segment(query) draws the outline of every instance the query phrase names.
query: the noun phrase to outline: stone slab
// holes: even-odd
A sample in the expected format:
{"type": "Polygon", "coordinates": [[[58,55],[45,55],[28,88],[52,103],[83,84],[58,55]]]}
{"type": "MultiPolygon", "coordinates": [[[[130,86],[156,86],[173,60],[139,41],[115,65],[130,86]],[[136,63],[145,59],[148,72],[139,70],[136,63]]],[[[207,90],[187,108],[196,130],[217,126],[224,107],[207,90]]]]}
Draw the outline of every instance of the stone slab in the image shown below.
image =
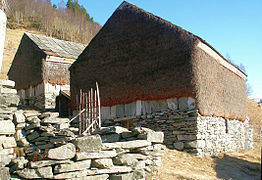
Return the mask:
{"type": "Polygon", "coordinates": [[[87,170],[87,175],[105,174],[123,173],[131,172],[132,170],[132,168],[131,167],[121,166],[115,166],[109,169],[95,169],[87,170]]]}
{"type": "Polygon", "coordinates": [[[48,151],[48,157],[49,159],[62,160],[66,160],[71,159],[75,156],[76,150],[75,145],[71,143],[68,143],[68,144],[61,146],[57,148],[51,149],[48,151]]]}
{"type": "Polygon", "coordinates": [[[77,171],[87,169],[91,167],[91,160],[84,160],[82,161],[78,161],[73,163],[67,164],[59,164],[55,166],[54,171],[55,174],[66,172],[77,171]]]}
{"type": "Polygon", "coordinates": [[[45,167],[34,169],[24,168],[26,169],[21,170],[17,170],[16,173],[21,177],[27,179],[31,179],[48,178],[52,178],[53,176],[52,168],[51,166],[49,167],[45,167]]]}
{"type": "Polygon", "coordinates": [[[91,166],[96,168],[105,169],[110,168],[114,166],[112,159],[108,158],[104,159],[96,159],[92,160],[92,164],[91,166]]]}
{"type": "Polygon", "coordinates": [[[36,162],[32,161],[30,163],[30,167],[32,168],[36,168],[48,166],[59,164],[69,164],[73,163],[73,161],[67,160],[62,161],[60,160],[43,160],[39,161],[34,161],[36,162]]]}
{"type": "Polygon", "coordinates": [[[53,179],[65,179],[76,178],[80,178],[86,176],[87,176],[87,170],[80,170],[82,171],[77,171],[71,172],[61,173],[54,175],[53,179]]]}
{"type": "Polygon", "coordinates": [[[9,80],[0,80],[0,86],[6,87],[9,88],[14,88],[15,86],[15,81],[9,80]]]}
{"type": "Polygon", "coordinates": [[[82,160],[89,159],[93,159],[108,158],[116,157],[117,155],[118,154],[114,151],[101,151],[99,152],[88,153],[86,152],[77,152],[76,155],[76,159],[77,161],[82,160]]]}
{"type": "Polygon", "coordinates": [[[83,152],[97,152],[101,151],[102,145],[102,141],[100,136],[98,135],[95,135],[91,136],[86,136],[77,138],[73,140],[73,145],[74,143],[77,148],[78,149],[83,152]]]}
{"type": "Polygon", "coordinates": [[[24,117],[23,111],[18,111],[14,113],[14,121],[16,124],[20,123],[24,123],[25,121],[25,115],[24,117]]]}
{"type": "Polygon", "coordinates": [[[10,134],[14,134],[15,132],[15,126],[11,120],[3,120],[1,121],[0,119],[0,128],[1,126],[0,131],[0,135],[3,134],[8,134],[6,135],[10,134]]]}

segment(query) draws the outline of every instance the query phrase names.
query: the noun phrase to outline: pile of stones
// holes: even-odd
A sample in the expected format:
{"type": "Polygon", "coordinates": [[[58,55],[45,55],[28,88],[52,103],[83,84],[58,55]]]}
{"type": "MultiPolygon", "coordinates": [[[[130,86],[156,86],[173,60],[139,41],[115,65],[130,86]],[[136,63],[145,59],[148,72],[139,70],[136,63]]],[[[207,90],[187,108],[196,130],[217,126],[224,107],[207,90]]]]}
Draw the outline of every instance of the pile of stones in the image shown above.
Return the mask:
{"type": "Polygon", "coordinates": [[[32,160],[37,158],[35,154],[38,153],[42,154],[47,152],[50,148],[58,147],[72,141],[75,137],[75,133],[79,130],[78,129],[69,129],[69,118],[59,118],[59,113],[53,112],[47,112],[43,113],[35,112],[27,112],[17,111],[14,116],[16,127],[16,139],[19,147],[24,148],[24,152],[27,157],[32,160]],[[70,131],[74,130],[74,132],[70,131]]]}
{"type": "Polygon", "coordinates": [[[28,179],[37,179],[41,178],[54,179],[69,179],[102,180],[110,179],[114,180],[119,179],[145,179],[146,175],[150,173],[156,169],[156,167],[161,165],[161,157],[164,152],[164,146],[162,144],[164,136],[162,132],[155,132],[146,128],[135,128],[130,131],[128,129],[120,127],[107,127],[96,131],[93,135],[72,138],[69,142],[55,147],[49,148],[41,159],[34,159],[18,158],[13,164],[12,172],[21,178],[28,179]],[[104,137],[115,136],[120,136],[120,141],[114,142],[107,142],[104,137]]]}
{"type": "Polygon", "coordinates": [[[16,111],[17,111],[17,107],[19,103],[19,95],[18,97],[17,92],[14,88],[15,84],[13,81],[5,80],[0,80],[0,179],[4,179],[1,177],[7,177],[7,180],[10,176],[9,175],[9,168],[4,166],[9,164],[12,159],[15,158],[14,150],[17,145],[16,142],[14,135],[16,131],[15,130],[15,126],[13,122],[13,116],[16,111]]]}

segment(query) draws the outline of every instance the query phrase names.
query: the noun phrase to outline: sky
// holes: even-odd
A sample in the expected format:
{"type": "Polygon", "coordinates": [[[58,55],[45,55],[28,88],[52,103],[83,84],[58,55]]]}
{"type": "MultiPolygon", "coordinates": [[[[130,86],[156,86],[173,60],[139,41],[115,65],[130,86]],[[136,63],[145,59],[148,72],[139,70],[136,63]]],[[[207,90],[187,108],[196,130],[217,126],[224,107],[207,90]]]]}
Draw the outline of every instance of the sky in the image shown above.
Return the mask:
{"type": "MultiPolygon", "coordinates": [[[[133,4],[170,22],[181,27],[186,30],[200,37],[206,41],[218,51],[223,56],[231,59],[236,64],[244,64],[248,77],[248,81],[252,88],[253,92],[251,96],[253,98],[262,98],[262,0],[129,0],[128,2],[133,4]]],[[[79,4],[84,6],[89,14],[94,18],[94,20],[103,26],[117,8],[123,1],[121,0],[78,0],[79,4]]],[[[58,4],[61,0],[52,0],[52,3],[58,4]]],[[[64,0],[65,4],[68,0],[64,0]]]]}

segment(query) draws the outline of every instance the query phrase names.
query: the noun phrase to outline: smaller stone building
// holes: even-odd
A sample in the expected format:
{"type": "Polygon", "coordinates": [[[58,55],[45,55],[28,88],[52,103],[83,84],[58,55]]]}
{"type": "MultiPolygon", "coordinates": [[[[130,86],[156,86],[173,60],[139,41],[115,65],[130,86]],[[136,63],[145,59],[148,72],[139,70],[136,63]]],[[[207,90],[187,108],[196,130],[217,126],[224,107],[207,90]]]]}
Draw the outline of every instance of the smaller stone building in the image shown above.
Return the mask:
{"type": "Polygon", "coordinates": [[[37,107],[41,109],[46,109],[55,108],[55,100],[57,95],[59,94],[60,90],[69,90],[69,73],[68,69],[85,47],[84,45],[77,44],[72,42],[60,40],[48,37],[33,34],[29,33],[25,33],[22,39],[8,74],[9,79],[16,82],[15,88],[17,89],[20,96],[23,104],[37,107]]]}

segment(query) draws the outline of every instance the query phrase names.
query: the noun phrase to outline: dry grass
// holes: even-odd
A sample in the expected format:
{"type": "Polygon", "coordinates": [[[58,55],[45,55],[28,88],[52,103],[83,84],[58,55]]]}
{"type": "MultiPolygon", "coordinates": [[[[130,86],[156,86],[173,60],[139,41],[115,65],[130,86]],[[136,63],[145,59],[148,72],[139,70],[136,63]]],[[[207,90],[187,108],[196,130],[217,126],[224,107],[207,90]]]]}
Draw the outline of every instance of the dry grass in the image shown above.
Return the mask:
{"type": "Polygon", "coordinates": [[[194,156],[184,152],[180,152],[175,150],[171,150],[167,149],[163,157],[163,161],[162,165],[159,169],[159,173],[147,179],[152,180],[163,180],[186,179],[203,180],[228,179],[232,178],[233,179],[261,179],[261,143],[256,143],[254,150],[244,151],[233,153],[220,154],[216,156],[210,157],[206,157],[202,158],[194,156]]]}
{"type": "Polygon", "coordinates": [[[252,124],[255,126],[257,126],[262,127],[262,105],[257,102],[253,100],[248,98],[247,101],[248,115],[250,119],[252,124]]]}

